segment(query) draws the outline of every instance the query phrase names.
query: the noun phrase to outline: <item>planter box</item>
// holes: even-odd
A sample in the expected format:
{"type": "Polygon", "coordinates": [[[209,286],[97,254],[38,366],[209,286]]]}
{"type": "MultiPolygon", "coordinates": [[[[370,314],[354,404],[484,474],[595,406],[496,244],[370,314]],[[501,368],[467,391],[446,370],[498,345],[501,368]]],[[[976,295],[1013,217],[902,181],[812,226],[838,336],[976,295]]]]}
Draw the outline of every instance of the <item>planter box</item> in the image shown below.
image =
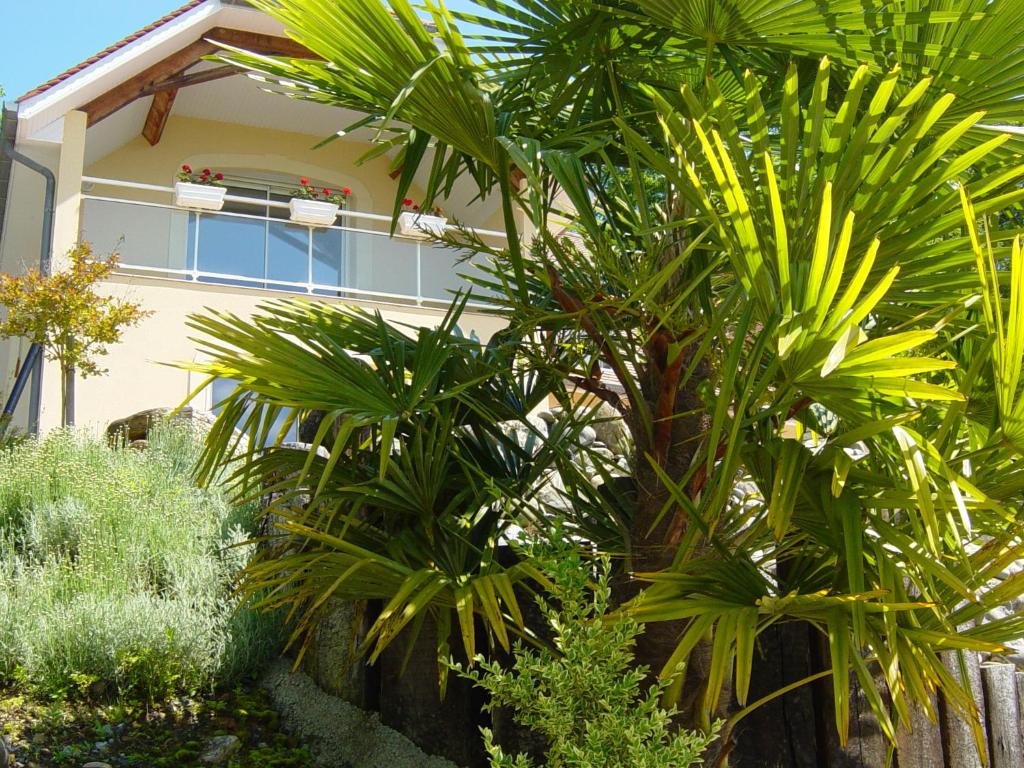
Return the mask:
{"type": "Polygon", "coordinates": [[[447,225],[447,218],[419,213],[411,211],[400,212],[398,223],[399,232],[404,235],[412,237],[443,236],[447,225]]]}
{"type": "Polygon", "coordinates": [[[293,222],[316,226],[330,226],[334,224],[339,211],[339,205],[325,201],[296,198],[292,198],[289,203],[290,218],[293,222]]]}
{"type": "Polygon", "coordinates": [[[226,191],[225,187],[178,181],[175,185],[175,205],[184,208],[219,211],[223,207],[226,191]]]}

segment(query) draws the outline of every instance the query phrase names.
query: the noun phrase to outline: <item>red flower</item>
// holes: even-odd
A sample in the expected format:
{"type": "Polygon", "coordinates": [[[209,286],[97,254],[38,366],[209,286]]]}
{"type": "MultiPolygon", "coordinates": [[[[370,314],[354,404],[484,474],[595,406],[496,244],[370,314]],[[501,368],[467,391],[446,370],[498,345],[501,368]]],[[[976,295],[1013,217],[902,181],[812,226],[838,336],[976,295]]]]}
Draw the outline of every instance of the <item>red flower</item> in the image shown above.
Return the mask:
{"type": "Polygon", "coordinates": [[[324,196],[329,196],[331,195],[331,191],[330,189],[326,187],[322,189],[322,192],[324,196]]]}
{"type": "Polygon", "coordinates": [[[208,176],[211,174],[211,170],[208,168],[204,168],[202,172],[203,176],[208,176]]]}
{"type": "Polygon", "coordinates": [[[299,183],[304,186],[307,186],[309,183],[309,179],[304,177],[299,179],[299,183]]]}
{"type": "Polygon", "coordinates": [[[215,174],[214,178],[219,181],[222,181],[224,178],[224,174],[220,172],[219,172],[215,174]]]}
{"type": "Polygon", "coordinates": [[[182,171],[186,173],[190,174],[193,172],[191,166],[187,164],[183,164],[182,167],[182,171]]]}
{"type": "Polygon", "coordinates": [[[352,192],[351,188],[347,187],[345,187],[341,189],[341,194],[346,197],[351,196],[352,192]]]}
{"type": "Polygon", "coordinates": [[[412,207],[414,211],[418,211],[420,208],[420,206],[418,204],[414,204],[412,207]]]}
{"type": "Polygon", "coordinates": [[[405,206],[407,207],[413,205],[413,201],[409,198],[405,198],[402,203],[404,207],[405,206]]]}

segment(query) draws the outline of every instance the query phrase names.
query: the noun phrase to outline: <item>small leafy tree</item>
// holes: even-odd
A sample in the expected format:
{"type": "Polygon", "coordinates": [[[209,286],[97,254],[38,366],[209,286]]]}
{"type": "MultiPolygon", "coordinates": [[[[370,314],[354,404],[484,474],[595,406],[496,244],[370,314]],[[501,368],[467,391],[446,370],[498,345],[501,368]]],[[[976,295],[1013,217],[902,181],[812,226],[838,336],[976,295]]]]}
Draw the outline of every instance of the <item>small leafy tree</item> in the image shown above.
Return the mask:
{"type": "Polygon", "coordinates": [[[33,269],[20,276],[0,274],[0,305],[7,308],[7,318],[0,321],[0,338],[24,337],[44,348],[47,358],[60,364],[62,376],[62,423],[66,426],[74,423],[73,380],[76,372],[84,377],[106,373],[95,360],[107,352],[107,347],[119,341],[124,328],[135,325],[149,314],[136,303],[102,296],[95,291],[95,285],[116,271],[118,260],[116,253],[104,260],[95,260],[89,243],[79,243],[68,252],[70,267],[50,276],[33,269]]]}
{"type": "MultiPolygon", "coordinates": [[[[608,617],[611,567],[607,556],[598,563],[596,584],[590,581],[591,572],[576,549],[565,543],[550,546],[548,553],[534,553],[551,580],[553,600],[537,599],[553,638],[554,649],[535,650],[519,643],[514,653],[514,668],[509,670],[478,655],[479,667],[466,671],[459,664],[452,667],[491,694],[487,707],[512,707],[516,721],[542,735],[549,745],[545,765],[549,768],[602,768],[627,765],[636,768],[683,768],[701,763],[701,755],[715,738],[717,725],[707,735],[675,729],[672,723],[676,711],[660,708],[659,699],[668,682],[646,687],[647,667],[634,665],[635,641],[642,627],[625,612],[608,617]]],[[[534,764],[524,755],[508,756],[495,744],[490,729],[482,729],[492,768],[530,768],[534,764]]]]}

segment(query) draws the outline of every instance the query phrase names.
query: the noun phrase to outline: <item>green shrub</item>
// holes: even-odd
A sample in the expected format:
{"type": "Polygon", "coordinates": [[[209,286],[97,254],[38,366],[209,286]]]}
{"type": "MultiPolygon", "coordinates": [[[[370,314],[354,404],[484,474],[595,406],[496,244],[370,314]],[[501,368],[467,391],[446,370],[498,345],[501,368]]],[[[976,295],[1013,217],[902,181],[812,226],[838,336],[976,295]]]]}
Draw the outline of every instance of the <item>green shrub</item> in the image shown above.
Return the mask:
{"type": "MultiPolygon", "coordinates": [[[[518,643],[514,653],[514,668],[509,670],[478,655],[478,669],[465,670],[455,663],[451,667],[490,693],[488,708],[511,707],[516,721],[543,736],[549,746],[545,764],[549,768],[608,768],[619,765],[634,768],[680,768],[701,763],[701,755],[716,736],[676,731],[671,723],[675,712],[658,706],[664,684],[644,690],[648,668],[634,665],[634,646],[641,627],[627,616],[608,616],[610,566],[607,558],[598,564],[596,584],[591,582],[592,569],[575,550],[560,546],[545,557],[545,571],[552,581],[554,601],[538,600],[556,648],[535,650],[518,643]]],[[[492,768],[531,768],[531,760],[524,755],[508,756],[494,743],[492,733],[484,728],[483,733],[492,768]]]]}
{"type": "Polygon", "coordinates": [[[251,553],[248,546],[231,546],[245,541],[254,518],[254,508],[231,506],[222,488],[198,489],[190,479],[200,442],[188,427],[167,425],[154,430],[148,451],[109,447],[104,441],[71,432],[60,432],[0,454],[0,676],[22,680],[38,692],[55,696],[133,693],[154,698],[175,691],[190,691],[227,681],[247,672],[276,649],[277,635],[273,619],[237,607],[231,596],[232,579],[251,553]]]}
{"type": "MultiPolygon", "coordinates": [[[[17,428],[11,426],[12,416],[5,414],[0,414],[0,452],[12,449],[23,443],[27,440],[27,436],[17,428]]],[[[6,403],[6,396],[0,391],[0,403],[6,403]]]]}

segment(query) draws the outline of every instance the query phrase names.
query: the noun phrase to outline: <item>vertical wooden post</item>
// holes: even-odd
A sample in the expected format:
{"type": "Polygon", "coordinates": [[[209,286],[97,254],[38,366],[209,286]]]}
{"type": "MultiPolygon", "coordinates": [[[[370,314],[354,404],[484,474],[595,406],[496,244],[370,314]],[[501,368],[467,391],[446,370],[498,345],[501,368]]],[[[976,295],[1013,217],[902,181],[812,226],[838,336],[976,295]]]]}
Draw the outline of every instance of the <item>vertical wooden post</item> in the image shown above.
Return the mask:
{"type": "MultiPolygon", "coordinates": [[[[947,764],[959,768],[983,768],[984,764],[983,759],[978,754],[970,726],[944,702],[942,702],[941,721],[947,764]]],[[[969,686],[979,713],[983,730],[986,726],[986,710],[978,654],[971,652],[962,652],[967,675],[966,681],[961,677],[960,652],[950,651],[942,654],[944,664],[954,677],[964,685],[969,686]]]]}
{"type": "MultiPolygon", "coordinates": [[[[923,707],[918,706],[913,709],[911,722],[900,729],[897,735],[898,743],[898,760],[900,768],[943,768],[944,764],[942,737],[938,721],[933,722],[927,716],[923,707]]],[[[934,694],[931,698],[933,707],[937,712],[938,704],[934,694]]]]}
{"type": "Polygon", "coordinates": [[[1022,740],[1021,725],[1017,694],[1016,671],[1014,665],[1002,663],[985,663],[981,668],[988,714],[989,732],[989,742],[993,768],[1019,768],[1024,765],[1024,740],[1022,740]]]}
{"type": "MultiPolygon", "coordinates": [[[[738,724],[735,735],[735,746],[729,761],[730,768],[819,768],[820,762],[813,686],[805,685],[756,709],[738,724]]],[[[809,675],[813,672],[812,644],[817,642],[817,631],[802,623],[774,624],[759,636],[748,703],[809,675]]]]}

